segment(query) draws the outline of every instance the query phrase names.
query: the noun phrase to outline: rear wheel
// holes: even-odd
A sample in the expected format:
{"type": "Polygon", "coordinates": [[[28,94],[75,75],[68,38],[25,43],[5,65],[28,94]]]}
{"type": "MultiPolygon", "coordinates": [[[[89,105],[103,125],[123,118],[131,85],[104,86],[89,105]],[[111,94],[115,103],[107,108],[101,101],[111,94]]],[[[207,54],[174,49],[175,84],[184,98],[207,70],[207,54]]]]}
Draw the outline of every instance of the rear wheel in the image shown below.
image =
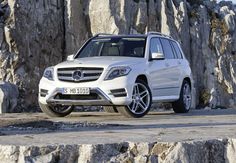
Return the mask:
{"type": "Polygon", "coordinates": [[[73,111],[74,107],[75,106],[70,106],[58,105],[52,106],[45,104],[43,104],[39,102],[39,105],[42,111],[48,115],[48,116],[53,117],[64,117],[68,115],[73,111]]]}
{"type": "Polygon", "coordinates": [[[148,113],[150,109],[152,101],[152,97],[150,89],[147,84],[143,81],[138,79],[135,83],[134,88],[133,86],[132,100],[131,104],[127,106],[123,106],[117,107],[118,112],[127,117],[138,118],[142,117],[148,113]]]}
{"type": "Polygon", "coordinates": [[[108,113],[118,113],[118,111],[115,106],[103,106],[103,110],[108,113]]]}
{"type": "Polygon", "coordinates": [[[184,79],[182,86],[180,94],[180,97],[178,101],[172,103],[173,109],[175,113],[186,113],[190,110],[191,106],[192,99],[191,92],[191,87],[189,82],[185,80],[184,79]]]}

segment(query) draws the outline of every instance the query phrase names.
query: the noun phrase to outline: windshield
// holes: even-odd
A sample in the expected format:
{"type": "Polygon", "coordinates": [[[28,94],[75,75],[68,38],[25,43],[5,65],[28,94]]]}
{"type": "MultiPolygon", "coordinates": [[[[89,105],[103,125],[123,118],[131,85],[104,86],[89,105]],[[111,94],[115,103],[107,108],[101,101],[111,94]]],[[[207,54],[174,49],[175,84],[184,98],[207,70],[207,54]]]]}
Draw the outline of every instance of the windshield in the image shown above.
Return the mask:
{"type": "Polygon", "coordinates": [[[77,56],[77,58],[93,57],[100,56],[115,56],[134,57],[140,57],[140,58],[144,57],[145,46],[146,38],[144,37],[115,37],[113,38],[99,38],[93,39],[86,44],[82,49],[77,56]]]}

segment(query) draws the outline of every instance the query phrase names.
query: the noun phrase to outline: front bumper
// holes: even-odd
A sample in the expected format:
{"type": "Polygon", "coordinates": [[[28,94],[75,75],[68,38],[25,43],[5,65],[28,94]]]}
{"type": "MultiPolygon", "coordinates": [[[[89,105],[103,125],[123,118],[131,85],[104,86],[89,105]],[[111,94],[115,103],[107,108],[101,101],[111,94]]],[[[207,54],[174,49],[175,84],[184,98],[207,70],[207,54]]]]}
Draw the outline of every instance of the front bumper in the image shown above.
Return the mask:
{"type": "Polygon", "coordinates": [[[57,80],[55,81],[50,81],[45,78],[41,78],[39,86],[39,90],[47,90],[47,93],[43,92],[39,92],[39,97],[38,99],[40,103],[45,104],[53,104],[51,105],[60,104],[64,105],[85,106],[107,106],[114,105],[119,106],[124,105],[128,105],[132,102],[131,96],[132,98],[133,81],[128,79],[125,77],[121,77],[111,81],[107,81],[99,80],[91,82],[76,83],[62,82],[57,80]],[[94,99],[88,98],[90,99],[80,98],[81,97],[74,99],[73,98],[59,99],[55,98],[57,94],[62,94],[63,90],[63,88],[78,88],[81,87],[89,87],[90,89],[90,93],[95,93],[100,98],[96,99],[94,99]],[[112,94],[112,90],[118,90],[116,89],[124,90],[126,91],[124,96],[119,96],[124,94],[120,94],[116,92],[112,94]]]}

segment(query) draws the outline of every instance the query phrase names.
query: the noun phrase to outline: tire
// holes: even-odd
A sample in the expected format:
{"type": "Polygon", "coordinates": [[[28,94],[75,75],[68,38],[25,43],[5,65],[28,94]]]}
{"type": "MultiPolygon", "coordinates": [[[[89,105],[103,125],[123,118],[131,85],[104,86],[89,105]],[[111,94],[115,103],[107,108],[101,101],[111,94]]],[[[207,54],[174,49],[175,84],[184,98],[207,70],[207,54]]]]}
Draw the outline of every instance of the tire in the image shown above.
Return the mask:
{"type": "Polygon", "coordinates": [[[74,107],[72,106],[66,106],[69,108],[67,108],[63,111],[56,111],[56,109],[54,108],[59,107],[63,107],[61,106],[51,106],[43,104],[39,102],[39,105],[42,111],[46,114],[51,117],[64,117],[68,115],[73,111],[74,107]]]}
{"type": "Polygon", "coordinates": [[[108,113],[118,113],[118,111],[115,106],[103,106],[103,110],[108,113]]]}
{"type": "Polygon", "coordinates": [[[137,79],[134,86],[133,90],[132,99],[132,103],[128,106],[121,106],[117,107],[118,112],[126,117],[131,118],[140,118],[144,116],[149,112],[152,102],[152,98],[151,91],[149,87],[146,82],[142,81],[144,80],[137,79]],[[141,95],[142,94],[144,95],[141,95]]]}
{"type": "Polygon", "coordinates": [[[192,97],[191,94],[191,87],[189,82],[185,80],[184,80],[181,88],[180,97],[178,101],[172,103],[172,106],[175,113],[186,113],[190,110],[191,106],[192,97]]]}

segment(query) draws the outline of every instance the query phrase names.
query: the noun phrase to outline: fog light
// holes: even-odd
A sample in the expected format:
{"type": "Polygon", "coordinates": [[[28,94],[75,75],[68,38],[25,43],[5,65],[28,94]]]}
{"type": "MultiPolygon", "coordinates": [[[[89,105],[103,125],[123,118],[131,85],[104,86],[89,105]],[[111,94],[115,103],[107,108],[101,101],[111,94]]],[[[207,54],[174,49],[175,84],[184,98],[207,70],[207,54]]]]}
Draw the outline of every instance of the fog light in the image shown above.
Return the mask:
{"type": "Polygon", "coordinates": [[[40,89],[40,95],[41,97],[45,97],[48,93],[48,90],[42,89],[40,89]]]}

